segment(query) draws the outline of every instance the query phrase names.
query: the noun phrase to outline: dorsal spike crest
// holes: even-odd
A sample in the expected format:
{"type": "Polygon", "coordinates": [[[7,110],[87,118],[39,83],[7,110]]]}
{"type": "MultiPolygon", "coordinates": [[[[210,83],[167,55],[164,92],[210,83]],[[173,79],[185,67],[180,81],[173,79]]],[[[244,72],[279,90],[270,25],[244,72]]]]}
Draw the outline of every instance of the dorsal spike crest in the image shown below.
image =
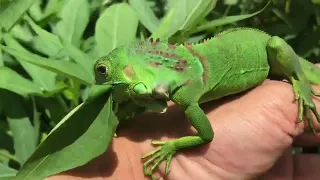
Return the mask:
{"type": "Polygon", "coordinates": [[[213,37],[215,37],[227,34],[231,32],[242,30],[248,30],[261,32],[266,34],[269,35],[267,32],[257,29],[249,27],[237,27],[235,28],[231,28],[218,33],[213,37]]]}
{"type": "Polygon", "coordinates": [[[185,46],[192,45],[190,42],[184,42],[183,45],[185,46]]]}
{"type": "Polygon", "coordinates": [[[140,41],[139,43],[138,41],[138,45],[144,45],[144,41],[140,41]]]}

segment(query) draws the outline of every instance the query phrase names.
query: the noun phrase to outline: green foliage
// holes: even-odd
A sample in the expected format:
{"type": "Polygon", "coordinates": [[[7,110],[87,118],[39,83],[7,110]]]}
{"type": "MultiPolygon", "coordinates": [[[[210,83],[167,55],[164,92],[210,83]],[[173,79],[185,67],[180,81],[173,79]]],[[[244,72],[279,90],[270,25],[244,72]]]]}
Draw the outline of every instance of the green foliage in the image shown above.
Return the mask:
{"type": "Polygon", "coordinates": [[[15,179],[42,179],[48,176],[85,164],[90,160],[101,154],[106,150],[113,135],[117,124],[116,118],[111,109],[111,100],[108,101],[110,93],[111,86],[107,86],[105,87],[94,87],[90,94],[97,97],[92,97],[75,108],[66,116],[59,123],[50,133],[48,136],[40,145],[20,170],[15,179]],[[100,89],[100,93],[94,92],[100,89]],[[80,118],[84,121],[79,122],[80,118]]]}
{"type": "Polygon", "coordinates": [[[107,86],[98,87],[94,86],[93,64],[97,58],[107,54],[116,47],[152,37],[157,38],[168,39],[170,43],[196,42],[209,38],[229,27],[240,27],[244,26],[257,28],[286,39],[291,46],[302,56],[314,62],[319,62],[320,50],[320,4],[318,0],[271,0],[269,4],[267,0],[156,0],[13,0],[0,0],[0,156],[0,178],[9,178],[13,176],[19,171],[17,179],[38,179],[85,164],[93,158],[103,153],[109,145],[118,122],[113,112],[110,97],[111,87],[107,86]]]}
{"type": "Polygon", "coordinates": [[[99,18],[96,23],[95,30],[95,40],[97,47],[99,51],[99,57],[105,55],[106,55],[110,52],[115,48],[119,46],[131,43],[135,40],[136,33],[138,25],[138,19],[136,14],[132,7],[125,3],[119,3],[121,4],[116,4],[104,10],[99,18]],[[125,21],[127,23],[121,23],[125,21]]]}

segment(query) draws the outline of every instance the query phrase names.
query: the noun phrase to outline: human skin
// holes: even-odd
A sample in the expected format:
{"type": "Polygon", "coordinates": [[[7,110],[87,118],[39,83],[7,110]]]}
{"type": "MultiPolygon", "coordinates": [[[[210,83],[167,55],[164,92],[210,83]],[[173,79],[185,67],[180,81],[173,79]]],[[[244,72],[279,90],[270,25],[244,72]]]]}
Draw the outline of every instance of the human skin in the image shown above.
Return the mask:
{"type": "MultiPolygon", "coordinates": [[[[298,104],[294,100],[291,84],[285,82],[266,80],[263,84],[247,92],[218,101],[202,105],[207,114],[215,133],[215,137],[211,143],[177,153],[173,159],[170,167],[171,171],[169,175],[164,176],[164,163],[161,163],[157,176],[170,180],[180,179],[215,180],[245,180],[249,179],[280,180],[302,180],[306,179],[311,180],[320,178],[320,172],[317,168],[320,164],[320,156],[308,154],[291,155],[292,145],[303,146],[312,146],[320,144],[320,134],[314,135],[309,131],[306,121],[297,124],[298,114],[298,104]]],[[[182,110],[171,104],[165,114],[147,113],[119,128],[117,133],[119,137],[114,138],[109,150],[86,165],[48,178],[50,180],[73,180],[90,179],[94,180],[111,179],[123,180],[132,179],[147,179],[143,174],[143,167],[141,161],[141,156],[155,149],[151,144],[151,140],[166,140],[196,133],[187,120],[182,110]]],[[[313,97],[319,113],[320,107],[320,98],[313,97]]],[[[320,130],[320,125],[313,116],[316,130],[320,130]]],[[[314,86],[315,91],[320,92],[320,86],[314,86]]]]}

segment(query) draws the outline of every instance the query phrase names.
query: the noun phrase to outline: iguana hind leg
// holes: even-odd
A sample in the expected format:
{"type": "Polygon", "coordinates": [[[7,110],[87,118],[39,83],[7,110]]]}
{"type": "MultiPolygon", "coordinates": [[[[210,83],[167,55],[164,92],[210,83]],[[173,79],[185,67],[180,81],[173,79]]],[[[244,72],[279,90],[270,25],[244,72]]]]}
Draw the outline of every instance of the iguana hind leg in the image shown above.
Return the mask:
{"type": "Polygon", "coordinates": [[[312,95],[318,96],[320,94],[313,90],[311,84],[306,77],[302,69],[299,61],[299,57],[294,51],[291,46],[287,44],[284,40],[274,35],[268,42],[267,48],[271,73],[271,75],[285,78],[289,80],[293,85],[293,89],[295,96],[295,100],[299,101],[299,122],[303,121],[303,115],[305,115],[309,126],[313,133],[316,133],[313,123],[310,110],[314,113],[318,122],[320,123],[320,116],[312,99],[312,95]]]}

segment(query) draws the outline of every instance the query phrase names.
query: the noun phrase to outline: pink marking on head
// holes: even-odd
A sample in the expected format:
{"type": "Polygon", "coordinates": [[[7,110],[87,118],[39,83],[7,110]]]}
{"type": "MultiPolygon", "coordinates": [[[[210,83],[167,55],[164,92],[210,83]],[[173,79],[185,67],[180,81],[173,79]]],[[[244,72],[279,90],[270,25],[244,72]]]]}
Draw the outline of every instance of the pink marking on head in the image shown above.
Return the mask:
{"type": "Polygon", "coordinates": [[[135,75],[133,68],[131,64],[127,65],[123,70],[124,73],[128,78],[132,79],[136,76],[135,75]]]}

